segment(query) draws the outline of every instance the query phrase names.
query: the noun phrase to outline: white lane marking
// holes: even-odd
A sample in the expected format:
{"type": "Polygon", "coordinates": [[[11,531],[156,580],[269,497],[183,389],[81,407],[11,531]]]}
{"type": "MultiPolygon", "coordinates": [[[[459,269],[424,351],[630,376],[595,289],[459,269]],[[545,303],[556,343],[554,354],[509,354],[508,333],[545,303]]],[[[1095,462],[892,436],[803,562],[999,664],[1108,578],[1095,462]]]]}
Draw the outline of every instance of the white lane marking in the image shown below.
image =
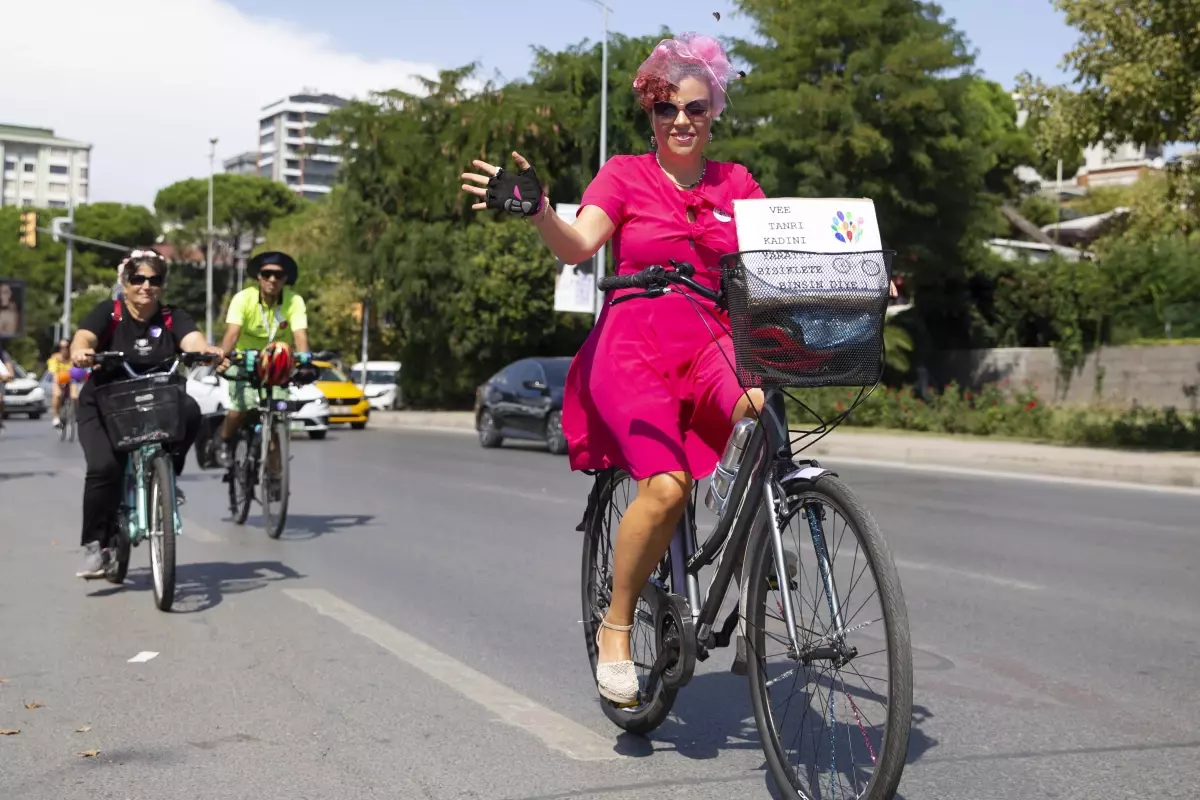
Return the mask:
{"type": "Polygon", "coordinates": [[[159,652],[143,651],[126,661],[129,663],[145,663],[159,655],[159,652]]]}
{"type": "Polygon", "coordinates": [[[894,563],[899,570],[928,571],[953,575],[979,581],[989,582],[1004,587],[1032,591],[1037,591],[1043,589],[1040,585],[1018,580],[1006,578],[994,575],[950,567],[943,565],[912,561],[901,559],[894,559],[894,563]]]}
{"type": "Polygon", "coordinates": [[[841,464],[900,470],[939,473],[962,477],[997,478],[1061,484],[1100,489],[1119,489],[1200,497],[1200,488],[1074,477],[1032,472],[1024,473],[936,464],[927,464],[824,455],[816,457],[823,466],[836,471],[836,465],[841,464]]]}
{"type": "Polygon", "coordinates": [[[469,483],[460,483],[458,488],[463,489],[476,490],[490,492],[516,498],[572,505],[586,505],[586,496],[582,501],[578,498],[557,497],[549,494],[522,491],[505,486],[469,483]]]}
{"type": "Polygon", "coordinates": [[[342,600],[329,592],[318,589],[284,589],[285,594],[340,622],[352,631],[387,649],[403,661],[422,671],[497,715],[502,722],[530,733],[550,748],[563,753],[572,759],[586,761],[614,760],[624,758],[614,751],[613,741],[535,702],[404,632],[342,600]]]}

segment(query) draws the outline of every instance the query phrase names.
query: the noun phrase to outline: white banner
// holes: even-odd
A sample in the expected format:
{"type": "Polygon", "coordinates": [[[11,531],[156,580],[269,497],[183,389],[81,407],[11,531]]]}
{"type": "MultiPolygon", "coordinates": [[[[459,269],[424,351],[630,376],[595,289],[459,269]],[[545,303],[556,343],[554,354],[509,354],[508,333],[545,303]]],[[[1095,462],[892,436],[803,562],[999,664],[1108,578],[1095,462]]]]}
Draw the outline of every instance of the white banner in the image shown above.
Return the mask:
{"type": "MultiPolygon", "coordinates": [[[[570,265],[558,260],[555,282],[554,303],[554,311],[594,314],[596,299],[596,280],[593,257],[580,265],[570,265]]],[[[555,205],[555,212],[569,224],[573,223],[579,208],[578,204],[560,204],[555,205]]]]}
{"type": "Polygon", "coordinates": [[[882,256],[878,252],[882,247],[873,201],[868,198],[770,198],[733,201],[740,251],[775,251],[745,258],[745,267],[763,280],[784,290],[820,293],[876,293],[887,286],[887,276],[882,256]]]}

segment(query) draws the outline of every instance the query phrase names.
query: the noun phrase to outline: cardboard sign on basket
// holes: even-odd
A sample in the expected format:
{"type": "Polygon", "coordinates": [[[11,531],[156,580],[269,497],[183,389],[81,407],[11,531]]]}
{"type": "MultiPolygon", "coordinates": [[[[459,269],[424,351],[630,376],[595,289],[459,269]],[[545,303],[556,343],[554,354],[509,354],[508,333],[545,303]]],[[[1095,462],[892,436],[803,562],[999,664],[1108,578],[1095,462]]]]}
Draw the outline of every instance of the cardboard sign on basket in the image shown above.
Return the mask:
{"type": "Polygon", "coordinates": [[[888,277],[881,251],[882,247],[873,201],[868,198],[770,198],[733,201],[740,251],[767,251],[744,257],[745,268],[761,280],[789,293],[853,295],[860,294],[877,295],[888,286],[888,277]]]}

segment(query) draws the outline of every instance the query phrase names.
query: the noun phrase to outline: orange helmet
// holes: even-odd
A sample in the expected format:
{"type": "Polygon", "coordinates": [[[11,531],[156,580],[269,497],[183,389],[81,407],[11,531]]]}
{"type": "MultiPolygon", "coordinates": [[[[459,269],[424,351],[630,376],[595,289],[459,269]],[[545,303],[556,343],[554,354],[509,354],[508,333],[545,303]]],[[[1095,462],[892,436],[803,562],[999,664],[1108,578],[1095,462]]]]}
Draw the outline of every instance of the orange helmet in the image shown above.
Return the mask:
{"type": "Polygon", "coordinates": [[[270,342],[259,355],[257,366],[258,377],[263,386],[285,386],[289,381],[294,366],[294,362],[290,347],[284,342],[270,342]]]}

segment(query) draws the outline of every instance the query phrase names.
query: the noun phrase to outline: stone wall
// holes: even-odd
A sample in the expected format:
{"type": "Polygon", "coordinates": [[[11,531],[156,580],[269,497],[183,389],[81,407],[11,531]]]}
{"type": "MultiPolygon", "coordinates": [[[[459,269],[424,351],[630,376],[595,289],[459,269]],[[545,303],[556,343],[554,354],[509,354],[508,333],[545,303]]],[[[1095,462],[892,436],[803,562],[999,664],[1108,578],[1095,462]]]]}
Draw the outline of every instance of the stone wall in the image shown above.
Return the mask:
{"type": "Polygon", "coordinates": [[[950,351],[943,353],[935,370],[936,378],[945,383],[951,380],[976,388],[985,383],[999,382],[1007,378],[1016,386],[1031,381],[1043,398],[1058,404],[1086,405],[1097,402],[1126,407],[1134,405],[1164,407],[1173,406],[1181,410],[1194,410],[1200,405],[1200,346],[1105,347],[1089,355],[1084,364],[1065,381],[1060,374],[1057,353],[1051,348],[1001,348],[990,350],[950,351]]]}

